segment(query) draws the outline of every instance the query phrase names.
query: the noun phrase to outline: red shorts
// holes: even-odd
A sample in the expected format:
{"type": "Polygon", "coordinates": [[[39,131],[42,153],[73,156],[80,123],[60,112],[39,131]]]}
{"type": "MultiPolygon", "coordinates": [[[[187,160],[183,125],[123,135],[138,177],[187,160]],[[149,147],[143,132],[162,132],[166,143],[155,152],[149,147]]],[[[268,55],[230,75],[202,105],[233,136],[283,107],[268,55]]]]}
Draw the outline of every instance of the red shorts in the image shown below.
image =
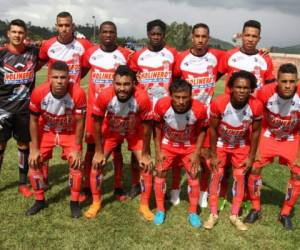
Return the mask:
{"type": "Polygon", "coordinates": [[[191,168],[190,157],[193,152],[195,151],[192,149],[193,150],[189,149],[185,150],[185,153],[182,149],[180,152],[176,151],[172,151],[165,149],[161,149],[161,150],[165,157],[165,159],[162,164],[156,165],[156,170],[161,171],[166,171],[173,167],[173,166],[178,165],[182,166],[187,170],[185,171],[190,172],[191,168]]]}
{"type": "Polygon", "coordinates": [[[230,164],[227,163],[231,163],[232,167],[237,169],[238,168],[245,168],[241,164],[246,160],[249,155],[250,147],[248,146],[243,146],[245,147],[235,148],[217,148],[217,155],[219,162],[219,168],[224,168],[230,164]]]}
{"type": "Polygon", "coordinates": [[[95,143],[94,134],[94,128],[93,123],[94,125],[94,120],[92,116],[92,106],[93,105],[89,104],[88,105],[86,116],[85,133],[85,142],[89,144],[93,144],[95,143]]]}
{"type": "Polygon", "coordinates": [[[256,168],[261,168],[270,163],[272,163],[275,157],[279,157],[279,162],[280,164],[288,166],[292,173],[300,174],[300,167],[294,165],[297,155],[299,142],[299,138],[293,141],[279,141],[272,138],[266,137],[262,135],[260,138],[260,141],[258,149],[259,158],[255,161],[253,166],[256,168]]]}
{"type": "Polygon", "coordinates": [[[143,147],[143,137],[136,134],[124,136],[117,135],[113,134],[114,135],[104,135],[104,143],[103,147],[105,152],[113,152],[116,147],[124,142],[124,139],[126,139],[128,146],[128,150],[133,151],[142,151],[143,147]]]}
{"type": "Polygon", "coordinates": [[[62,147],[62,151],[61,156],[62,159],[67,160],[70,153],[76,151],[81,153],[82,149],[81,145],[77,145],[76,142],[76,138],[75,134],[59,134],[51,132],[43,132],[41,133],[40,144],[40,154],[43,162],[44,161],[52,158],[53,147],[57,146],[62,147]]]}

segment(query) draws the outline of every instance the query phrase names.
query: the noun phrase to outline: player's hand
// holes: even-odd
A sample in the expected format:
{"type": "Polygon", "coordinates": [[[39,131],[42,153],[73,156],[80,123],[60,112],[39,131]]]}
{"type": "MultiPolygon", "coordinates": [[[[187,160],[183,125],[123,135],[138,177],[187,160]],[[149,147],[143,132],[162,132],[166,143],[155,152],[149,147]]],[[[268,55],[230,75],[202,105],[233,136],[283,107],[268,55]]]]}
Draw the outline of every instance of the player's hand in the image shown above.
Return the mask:
{"type": "Polygon", "coordinates": [[[196,177],[196,176],[200,170],[200,158],[198,154],[194,153],[192,155],[191,153],[190,159],[191,167],[190,174],[192,177],[196,177]]]}
{"type": "Polygon", "coordinates": [[[139,163],[140,168],[142,168],[145,172],[149,172],[149,173],[153,171],[153,163],[151,158],[149,154],[146,154],[141,156],[141,159],[139,163]]]}
{"type": "Polygon", "coordinates": [[[92,166],[94,169],[98,169],[104,167],[106,163],[106,159],[103,153],[96,152],[94,155],[92,162],[92,166]]]}
{"type": "Polygon", "coordinates": [[[38,169],[40,167],[41,161],[40,152],[41,151],[32,149],[30,152],[28,160],[29,167],[33,168],[34,169],[38,169]]]}
{"type": "Polygon", "coordinates": [[[82,152],[74,151],[70,153],[69,158],[71,168],[76,169],[80,169],[82,164],[81,153],[82,152]]]}
{"type": "Polygon", "coordinates": [[[240,164],[240,167],[244,167],[245,168],[243,172],[245,175],[252,166],[254,161],[254,159],[250,157],[249,157],[245,160],[245,161],[240,164]]]}
{"type": "Polygon", "coordinates": [[[217,156],[212,155],[211,157],[210,164],[211,168],[213,172],[217,172],[218,170],[218,165],[220,162],[217,157],[217,156]]]}
{"type": "Polygon", "coordinates": [[[156,163],[156,167],[158,172],[163,171],[163,163],[166,159],[165,155],[160,151],[156,151],[155,157],[156,163]]]}

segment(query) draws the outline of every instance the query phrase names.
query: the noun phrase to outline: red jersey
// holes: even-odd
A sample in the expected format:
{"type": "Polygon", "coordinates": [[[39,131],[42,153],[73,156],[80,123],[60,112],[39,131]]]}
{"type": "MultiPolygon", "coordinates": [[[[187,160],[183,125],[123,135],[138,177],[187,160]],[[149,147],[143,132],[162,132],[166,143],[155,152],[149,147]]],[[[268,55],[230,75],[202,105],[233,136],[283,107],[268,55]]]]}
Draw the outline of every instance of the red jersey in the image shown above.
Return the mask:
{"type": "Polygon", "coordinates": [[[217,147],[233,148],[237,148],[242,147],[249,144],[249,133],[253,123],[255,121],[261,120],[263,115],[263,107],[260,101],[255,98],[250,96],[248,103],[244,107],[240,109],[235,109],[232,105],[230,101],[230,95],[223,94],[212,101],[210,108],[210,117],[220,119],[220,123],[217,130],[218,135],[217,142],[217,147]]]}
{"type": "Polygon", "coordinates": [[[273,73],[273,65],[272,60],[269,55],[265,55],[260,51],[255,54],[251,55],[246,54],[240,51],[240,48],[234,48],[224,53],[221,59],[218,70],[219,72],[224,74],[227,73],[226,82],[226,93],[229,93],[229,88],[227,87],[227,83],[233,73],[238,71],[243,70],[253,73],[257,79],[257,88],[260,88],[268,82],[271,82],[275,80],[273,73]]]}
{"type": "Polygon", "coordinates": [[[181,77],[181,79],[185,80],[191,84],[193,88],[192,89],[193,98],[201,102],[207,107],[210,103],[213,96],[216,84],[218,69],[218,65],[220,61],[221,57],[224,53],[223,51],[209,48],[206,54],[202,56],[196,56],[191,53],[190,49],[183,52],[177,56],[173,75],[176,77],[181,77]]]}
{"type": "Polygon", "coordinates": [[[164,97],[157,102],[154,109],[154,121],[155,121],[161,124],[162,139],[161,143],[161,147],[166,149],[179,148],[183,149],[187,147],[196,146],[197,137],[201,128],[207,126],[207,112],[205,106],[200,102],[196,100],[192,100],[192,104],[190,109],[184,113],[176,113],[173,108],[171,104],[171,97],[164,97]]]}
{"type": "Polygon", "coordinates": [[[119,47],[115,50],[111,52],[107,52],[103,51],[99,45],[92,47],[86,51],[82,59],[82,65],[87,68],[91,68],[89,79],[88,96],[88,102],[93,105],[95,101],[100,92],[105,88],[111,85],[113,80],[113,76],[117,67],[120,65],[124,65],[128,62],[130,54],[133,53],[129,50],[121,47],[119,47]]]}
{"type": "Polygon", "coordinates": [[[102,117],[104,118],[102,130],[104,135],[107,134],[118,136],[122,136],[133,135],[137,133],[142,130],[142,121],[152,120],[152,104],[146,92],[140,88],[136,88],[133,94],[130,99],[125,102],[120,102],[117,97],[114,89],[112,85],[101,92],[98,96],[93,106],[93,115],[102,117]]]}
{"type": "Polygon", "coordinates": [[[168,95],[169,91],[169,86],[172,80],[172,73],[174,66],[177,54],[176,49],[166,46],[159,51],[152,51],[147,48],[141,50],[134,53],[130,61],[130,66],[132,70],[138,73],[137,77],[139,83],[143,88],[147,90],[149,96],[154,103],[159,99],[163,97],[168,95]]]}
{"type": "MultiPolygon", "coordinates": [[[[48,70],[55,61],[62,61],[66,62],[69,68],[69,73],[70,81],[74,83],[80,84],[81,74],[81,69],[82,67],[81,62],[81,58],[86,50],[93,45],[86,39],[74,38],[72,42],[68,44],[63,44],[58,41],[57,37],[53,37],[48,40],[44,41],[41,46],[39,54],[39,58],[43,61],[48,61],[48,70]]],[[[49,77],[49,70],[48,71],[48,79],[49,77]]]]}
{"type": "Polygon", "coordinates": [[[75,115],[85,114],[86,110],[86,98],[84,90],[77,85],[73,84],[70,84],[67,94],[63,97],[59,99],[55,98],[52,94],[50,88],[50,84],[46,82],[35,88],[31,96],[31,99],[29,107],[32,113],[40,115],[39,123],[41,129],[46,132],[50,131],[56,133],[75,133],[76,122],[75,119],[75,115]]]}
{"type": "Polygon", "coordinates": [[[284,99],[279,96],[277,92],[277,83],[274,83],[267,85],[257,91],[257,98],[262,101],[264,107],[263,132],[264,137],[271,137],[277,140],[285,140],[292,141],[299,136],[300,120],[300,88],[298,87],[296,92],[293,97],[288,99],[284,99]]]}

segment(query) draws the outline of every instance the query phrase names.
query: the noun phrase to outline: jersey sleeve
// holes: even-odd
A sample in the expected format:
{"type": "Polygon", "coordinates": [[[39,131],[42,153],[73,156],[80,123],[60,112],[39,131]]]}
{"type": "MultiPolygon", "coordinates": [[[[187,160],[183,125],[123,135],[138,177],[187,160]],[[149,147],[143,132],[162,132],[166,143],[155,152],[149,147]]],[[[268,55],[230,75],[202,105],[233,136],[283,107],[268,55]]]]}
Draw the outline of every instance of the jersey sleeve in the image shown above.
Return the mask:
{"type": "Polygon", "coordinates": [[[89,49],[85,51],[81,59],[81,63],[82,67],[86,68],[90,68],[91,66],[89,62],[89,59],[91,55],[91,49],[89,49]]]}
{"type": "Polygon", "coordinates": [[[209,117],[212,118],[217,118],[217,119],[221,118],[221,112],[219,108],[218,109],[218,104],[217,100],[215,100],[211,102],[210,109],[209,117]]]}
{"type": "Polygon", "coordinates": [[[272,61],[270,57],[268,57],[266,58],[267,62],[267,69],[265,73],[265,82],[266,84],[274,82],[276,78],[275,79],[274,73],[274,69],[272,61]]]}
{"type": "Polygon", "coordinates": [[[262,102],[257,99],[256,98],[253,102],[253,120],[256,121],[261,120],[263,117],[263,106],[262,102]]]}
{"type": "Polygon", "coordinates": [[[139,54],[138,52],[135,52],[131,57],[128,63],[128,64],[132,71],[137,72],[139,71],[139,67],[137,63],[138,58],[139,54]]]}
{"type": "Polygon", "coordinates": [[[164,113],[163,115],[162,104],[162,100],[158,100],[155,105],[153,113],[153,120],[156,122],[160,123],[163,121],[163,117],[164,113]]]}
{"type": "Polygon", "coordinates": [[[48,54],[48,50],[49,46],[48,45],[48,41],[43,41],[39,51],[39,59],[42,61],[48,61],[49,59],[48,54]]]}
{"type": "Polygon", "coordinates": [[[273,83],[269,85],[266,85],[256,91],[256,97],[264,106],[268,100],[269,96],[272,95],[273,91],[272,92],[274,83],[273,83]]]}
{"type": "Polygon", "coordinates": [[[84,90],[80,88],[78,88],[77,93],[78,93],[75,101],[75,114],[82,115],[86,113],[87,104],[86,101],[86,96],[84,90]]]}
{"type": "Polygon", "coordinates": [[[36,88],[32,93],[30,99],[29,109],[31,113],[38,114],[40,114],[41,110],[41,93],[40,88],[36,88]]]}
{"type": "Polygon", "coordinates": [[[195,109],[197,113],[197,127],[200,128],[204,128],[208,126],[208,119],[207,110],[205,106],[201,103],[197,103],[197,105],[195,105],[195,109]]]}
{"type": "Polygon", "coordinates": [[[223,74],[227,73],[228,71],[228,53],[224,52],[225,53],[222,53],[220,57],[220,61],[218,65],[218,72],[222,73],[223,74]]]}
{"type": "Polygon", "coordinates": [[[152,103],[149,98],[147,93],[145,91],[141,91],[140,95],[138,97],[138,101],[137,99],[139,106],[139,114],[141,118],[142,121],[146,121],[153,120],[152,103]]]}
{"type": "Polygon", "coordinates": [[[173,75],[174,77],[178,77],[178,79],[181,75],[182,74],[180,66],[183,59],[183,55],[179,53],[177,53],[177,55],[175,59],[175,62],[173,71],[173,75]]]}
{"type": "Polygon", "coordinates": [[[93,111],[92,109],[93,116],[100,117],[104,118],[106,111],[109,100],[108,102],[108,96],[103,94],[105,92],[103,92],[99,94],[93,106],[93,111]]]}

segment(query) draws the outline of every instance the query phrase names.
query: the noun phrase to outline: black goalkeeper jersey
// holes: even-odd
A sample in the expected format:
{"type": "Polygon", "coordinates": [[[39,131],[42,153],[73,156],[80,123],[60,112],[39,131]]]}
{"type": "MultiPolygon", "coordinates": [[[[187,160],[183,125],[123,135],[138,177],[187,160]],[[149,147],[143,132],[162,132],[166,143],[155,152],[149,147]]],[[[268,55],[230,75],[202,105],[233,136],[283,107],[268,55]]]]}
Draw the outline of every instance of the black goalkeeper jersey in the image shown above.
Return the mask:
{"type": "Polygon", "coordinates": [[[29,105],[30,96],[35,84],[35,71],[37,66],[38,58],[38,48],[31,46],[27,46],[24,52],[20,54],[16,54],[11,52],[7,47],[0,48],[0,109],[3,109],[8,112],[13,113],[23,113],[29,111],[28,107],[29,105]]]}

